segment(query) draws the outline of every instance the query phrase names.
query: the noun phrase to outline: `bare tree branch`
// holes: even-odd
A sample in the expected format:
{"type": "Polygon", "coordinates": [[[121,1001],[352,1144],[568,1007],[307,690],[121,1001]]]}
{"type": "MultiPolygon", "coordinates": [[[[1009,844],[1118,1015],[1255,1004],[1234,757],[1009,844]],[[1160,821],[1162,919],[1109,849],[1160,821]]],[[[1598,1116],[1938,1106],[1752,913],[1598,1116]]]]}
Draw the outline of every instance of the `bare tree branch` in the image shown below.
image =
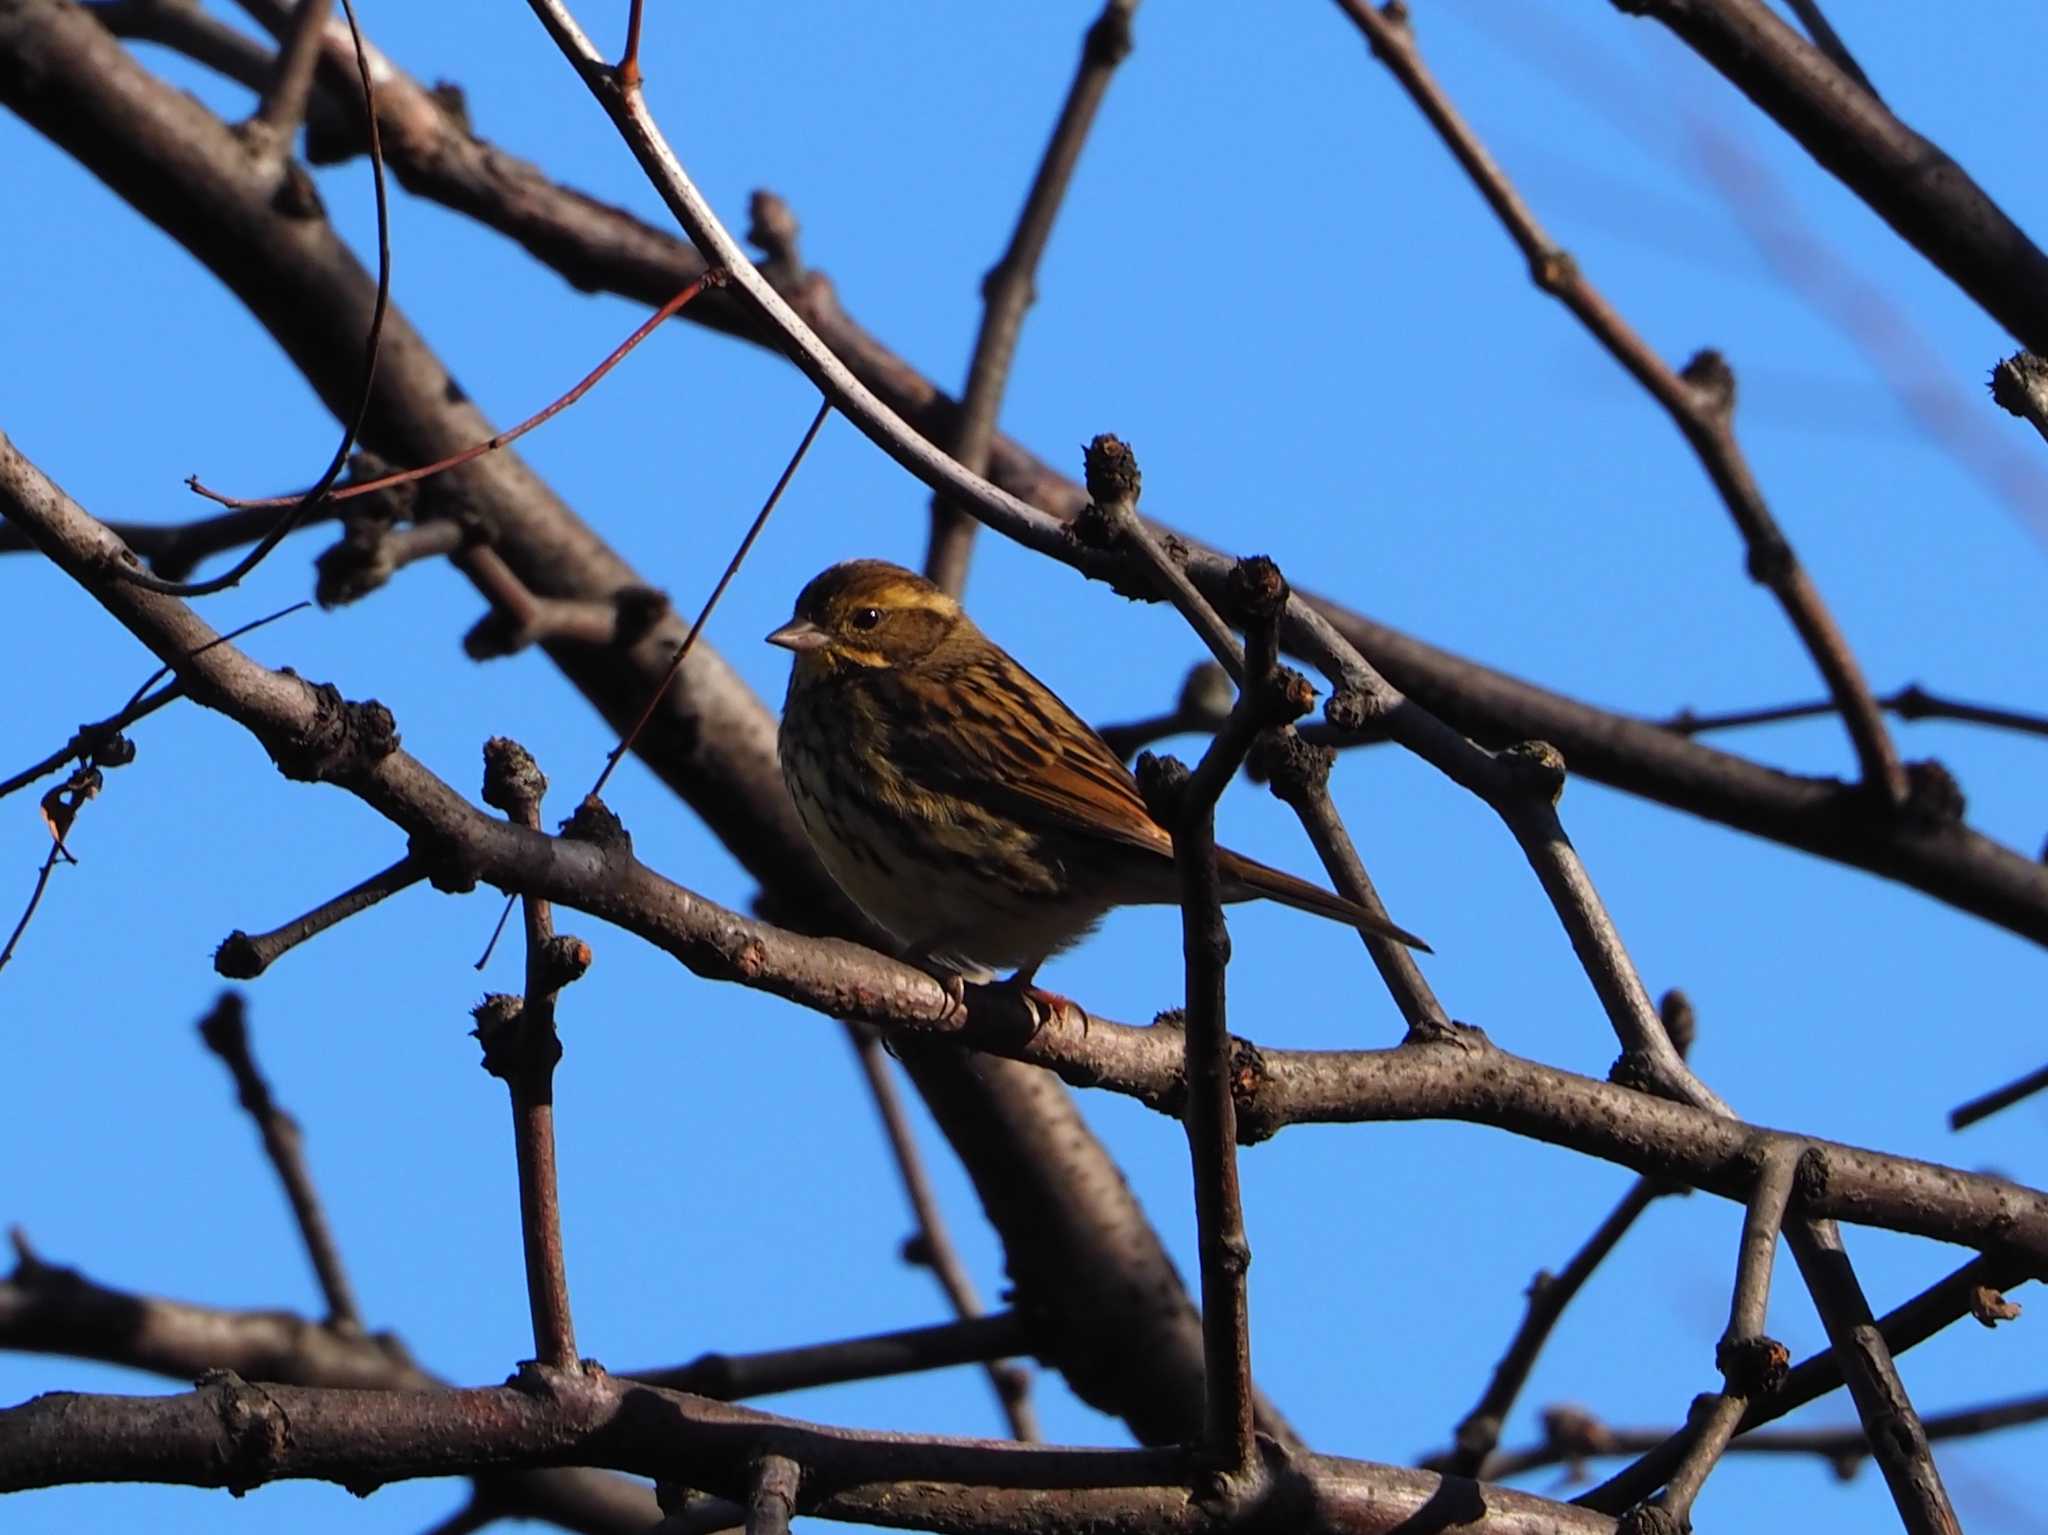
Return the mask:
{"type": "Polygon", "coordinates": [[[1464,169],[1522,252],[1536,286],[1559,299],[1667,413],[1691,446],[1734,520],[1748,548],[1748,574],[1774,594],[1828,684],[1855,747],[1865,786],[1896,808],[1908,794],[1904,772],[1854,654],[1772,514],[1734,436],[1735,375],[1719,354],[1703,350],[1683,370],[1673,371],[1584,276],[1571,256],[1555,243],[1429,73],[1418,51],[1405,12],[1383,11],[1361,0],[1337,0],[1464,169]]]}
{"type": "Polygon", "coordinates": [[[198,1027],[202,1038],[228,1069],[235,1082],[241,1105],[255,1123],[271,1162],[283,1186],[328,1306],[328,1325],[347,1331],[361,1329],[361,1313],[304,1158],[302,1137],[297,1122],[276,1103],[255,1062],[249,1044],[244,1002],[239,992],[225,991],[198,1027]]]}

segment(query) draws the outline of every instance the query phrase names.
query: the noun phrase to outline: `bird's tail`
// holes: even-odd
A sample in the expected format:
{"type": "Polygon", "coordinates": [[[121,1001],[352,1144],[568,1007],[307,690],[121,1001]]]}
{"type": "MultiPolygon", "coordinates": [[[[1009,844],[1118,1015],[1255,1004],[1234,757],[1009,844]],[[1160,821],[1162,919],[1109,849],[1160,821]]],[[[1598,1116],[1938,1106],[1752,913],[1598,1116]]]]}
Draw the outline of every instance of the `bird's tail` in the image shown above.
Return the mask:
{"type": "Polygon", "coordinates": [[[1218,871],[1226,902],[1265,897],[1290,907],[1349,925],[1364,933],[1389,939],[1425,953],[1433,952],[1429,943],[1355,902],[1299,878],[1224,849],[1218,849],[1218,871]]]}

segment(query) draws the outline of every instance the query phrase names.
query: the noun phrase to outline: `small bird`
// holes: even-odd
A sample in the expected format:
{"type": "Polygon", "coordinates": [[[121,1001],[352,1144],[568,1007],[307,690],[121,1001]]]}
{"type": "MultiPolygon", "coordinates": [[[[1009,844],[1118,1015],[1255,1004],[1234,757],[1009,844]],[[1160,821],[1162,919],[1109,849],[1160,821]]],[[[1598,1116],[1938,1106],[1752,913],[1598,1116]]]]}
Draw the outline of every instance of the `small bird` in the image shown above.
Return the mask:
{"type": "MultiPolygon", "coordinates": [[[[795,654],[778,738],[782,771],[808,835],[832,877],[859,908],[899,940],[905,957],[962,980],[987,981],[1005,969],[1026,989],[1041,963],[1089,934],[1112,907],[1179,903],[1171,835],[1149,812],[1135,780],[1118,755],[1052,692],[980,631],[952,597],[914,572],[880,560],[855,560],[827,568],[802,589],[792,619],[765,638],[795,654]]],[[[1265,897],[1425,951],[1423,941],[1337,894],[1221,848],[1218,867],[1225,902],[1265,897]]]]}

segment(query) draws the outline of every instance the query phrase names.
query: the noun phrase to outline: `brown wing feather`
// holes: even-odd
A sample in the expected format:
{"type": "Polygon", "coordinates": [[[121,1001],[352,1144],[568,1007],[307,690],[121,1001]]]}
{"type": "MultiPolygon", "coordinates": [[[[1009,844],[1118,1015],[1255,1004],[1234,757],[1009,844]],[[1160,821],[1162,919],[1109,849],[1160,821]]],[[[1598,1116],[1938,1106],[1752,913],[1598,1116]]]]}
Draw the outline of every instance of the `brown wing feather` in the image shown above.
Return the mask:
{"type": "Polygon", "coordinates": [[[1042,683],[976,633],[973,644],[922,668],[891,673],[886,691],[901,695],[889,712],[897,765],[907,776],[1044,831],[1096,837],[1171,858],[1171,837],[1151,816],[1129,770],[1101,738],[1042,683]]]}
{"type": "MultiPolygon", "coordinates": [[[[870,681],[895,738],[892,759],[905,777],[1052,835],[1097,837],[1171,861],[1172,836],[1151,817],[1133,776],[1113,750],[1053,692],[976,631],[955,637],[919,668],[892,671],[870,681]]],[[[1227,901],[1264,897],[1430,953],[1428,943],[1333,892],[1228,850],[1219,850],[1219,872],[1227,901]]]]}

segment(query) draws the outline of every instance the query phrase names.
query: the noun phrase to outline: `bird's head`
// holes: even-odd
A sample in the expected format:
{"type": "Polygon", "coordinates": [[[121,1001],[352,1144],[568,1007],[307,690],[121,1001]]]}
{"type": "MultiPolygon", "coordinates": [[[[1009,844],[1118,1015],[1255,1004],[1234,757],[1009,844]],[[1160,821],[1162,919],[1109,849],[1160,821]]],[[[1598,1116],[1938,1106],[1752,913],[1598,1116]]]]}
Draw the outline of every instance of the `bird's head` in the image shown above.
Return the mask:
{"type": "Polygon", "coordinates": [[[905,668],[923,659],[967,620],[957,602],[935,585],[907,569],[879,560],[855,560],[832,566],[811,580],[799,595],[792,619],[765,638],[795,653],[797,675],[823,676],[851,669],[905,668]]]}

